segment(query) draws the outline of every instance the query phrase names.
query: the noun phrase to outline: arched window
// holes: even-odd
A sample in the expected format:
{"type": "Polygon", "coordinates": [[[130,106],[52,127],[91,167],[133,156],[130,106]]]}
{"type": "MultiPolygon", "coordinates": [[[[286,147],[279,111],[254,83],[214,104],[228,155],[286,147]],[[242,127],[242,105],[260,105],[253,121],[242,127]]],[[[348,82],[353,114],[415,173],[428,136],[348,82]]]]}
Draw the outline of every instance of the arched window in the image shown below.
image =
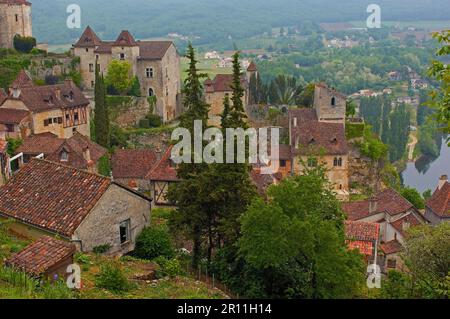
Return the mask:
{"type": "Polygon", "coordinates": [[[336,98],[334,97],[332,97],[331,101],[331,105],[334,106],[336,106],[336,98]]]}
{"type": "Polygon", "coordinates": [[[338,160],[335,156],[333,163],[333,166],[338,166],[338,160]]]}
{"type": "Polygon", "coordinates": [[[342,158],[339,158],[338,161],[338,166],[340,166],[341,167],[343,163],[343,162],[342,158]]]}
{"type": "Polygon", "coordinates": [[[154,90],[151,88],[149,88],[148,91],[148,96],[150,97],[154,96],[154,90]]]}

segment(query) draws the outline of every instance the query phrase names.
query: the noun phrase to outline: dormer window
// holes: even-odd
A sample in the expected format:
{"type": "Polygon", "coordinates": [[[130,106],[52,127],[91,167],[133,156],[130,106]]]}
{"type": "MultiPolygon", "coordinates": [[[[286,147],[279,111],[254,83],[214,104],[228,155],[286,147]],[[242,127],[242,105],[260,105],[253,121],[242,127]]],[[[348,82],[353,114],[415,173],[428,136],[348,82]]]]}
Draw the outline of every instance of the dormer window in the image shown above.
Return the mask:
{"type": "Polygon", "coordinates": [[[68,160],[68,152],[64,150],[63,150],[60,155],[60,161],[65,162],[69,161],[68,160]]]}

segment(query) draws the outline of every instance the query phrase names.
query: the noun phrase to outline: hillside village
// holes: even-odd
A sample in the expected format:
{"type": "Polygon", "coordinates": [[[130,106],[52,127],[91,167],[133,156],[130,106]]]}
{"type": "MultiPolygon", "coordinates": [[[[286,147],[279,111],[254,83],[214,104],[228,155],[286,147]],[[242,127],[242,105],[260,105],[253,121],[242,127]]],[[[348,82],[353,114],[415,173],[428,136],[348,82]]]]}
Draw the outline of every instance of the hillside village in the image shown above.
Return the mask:
{"type": "MultiPolygon", "coordinates": [[[[150,279],[139,282],[140,288],[155,285],[153,266],[164,271],[168,261],[177,260],[175,254],[169,253],[165,262],[152,261],[152,267],[137,258],[145,231],[169,223],[167,216],[179,208],[170,190],[183,184],[185,164],[176,164],[171,157],[173,146],[170,136],[173,129],[182,125],[189,111],[186,107],[187,93],[180,69],[182,54],[172,41],[137,40],[129,31],[123,30],[114,41],[103,41],[89,25],[80,35],[67,56],[55,56],[56,63],[43,74],[44,66],[37,64],[21,69],[6,90],[0,90],[0,229],[21,245],[8,249],[2,242],[0,255],[2,267],[18,269],[35,278],[65,278],[67,266],[84,258],[95,260],[120,260],[122,267],[135,267],[150,279]],[[134,93],[104,83],[121,67],[125,67],[134,93]],[[108,134],[106,144],[100,135],[104,130],[122,133],[108,134]],[[57,83],[40,83],[43,75],[47,80],[57,76],[57,83]],[[109,109],[101,122],[97,121],[106,104],[109,109]],[[65,74],[79,74],[79,81],[65,74]]],[[[324,175],[333,198],[342,210],[346,248],[361,254],[366,266],[373,264],[379,265],[384,279],[392,269],[405,273],[408,267],[402,258],[409,229],[426,225],[438,226],[450,220],[450,183],[444,174],[437,182],[423,209],[416,206],[389,183],[388,165],[381,156],[375,156],[366,150],[379,141],[370,131],[370,127],[358,113],[349,115],[347,111],[348,101],[375,95],[369,89],[349,96],[322,82],[313,84],[310,107],[295,107],[283,105],[259,105],[252,98],[259,74],[257,60],[222,59],[215,50],[205,54],[205,59],[221,59],[218,68],[239,67],[239,76],[219,73],[201,80],[202,103],[208,104],[207,125],[221,128],[228,107],[241,103],[246,125],[256,128],[279,128],[282,134],[279,157],[271,158],[278,170],[272,174],[262,174],[261,163],[249,165],[247,178],[256,190],[258,201],[270,203],[274,189],[320,168],[324,169],[324,175]],[[236,97],[237,83],[243,94],[236,97]],[[277,114],[272,118],[265,117],[270,111],[277,114]],[[224,100],[231,100],[231,105],[224,106],[224,100]]],[[[13,35],[32,37],[31,3],[20,0],[0,1],[1,23],[0,48],[13,48],[13,35]]],[[[186,285],[187,281],[197,279],[204,297],[220,298],[226,296],[225,292],[208,286],[209,277],[205,275],[205,285],[188,270],[175,281],[186,285]]],[[[175,251],[192,256],[196,248],[196,241],[176,234],[173,245],[175,251]]],[[[413,88],[426,87],[427,83],[418,76],[410,81],[413,88]]],[[[358,44],[348,41],[330,40],[329,46],[352,46],[358,44]]],[[[208,258],[223,244],[219,239],[217,244],[211,245],[208,258]]],[[[399,75],[393,72],[389,75],[394,81],[399,75]]],[[[87,275],[82,279],[89,283],[91,274],[87,275]]],[[[0,287],[4,280],[0,274],[0,287]]]]}

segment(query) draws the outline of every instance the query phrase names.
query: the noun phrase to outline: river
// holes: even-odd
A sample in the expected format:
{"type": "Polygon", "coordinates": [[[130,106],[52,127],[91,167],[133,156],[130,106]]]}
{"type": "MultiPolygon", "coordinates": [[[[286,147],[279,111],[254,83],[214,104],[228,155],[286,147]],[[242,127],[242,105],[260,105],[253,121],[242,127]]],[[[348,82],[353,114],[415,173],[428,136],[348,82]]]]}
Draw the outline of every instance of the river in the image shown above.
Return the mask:
{"type": "Polygon", "coordinates": [[[445,139],[442,143],[439,157],[435,158],[426,157],[422,157],[415,162],[409,162],[406,169],[402,173],[402,178],[405,186],[416,188],[421,193],[429,189],[434,191],[437,186],[439,178],[443,175],[448,175],[450,178],[450,147],[448,147],[445,139]]]}

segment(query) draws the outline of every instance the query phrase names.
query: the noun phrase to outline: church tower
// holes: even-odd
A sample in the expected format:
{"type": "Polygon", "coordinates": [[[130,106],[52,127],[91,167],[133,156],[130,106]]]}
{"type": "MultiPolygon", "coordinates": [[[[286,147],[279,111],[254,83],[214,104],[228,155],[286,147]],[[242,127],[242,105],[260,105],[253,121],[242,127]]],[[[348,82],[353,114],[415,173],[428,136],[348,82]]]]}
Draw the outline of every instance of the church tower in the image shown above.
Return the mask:
{"type": "Polygon", "coordinates": [[[13,40],[15,35],[30,37],[32,36],[31,3],[25,0],[0,0],[0,48],[13,48],[13,40]]]}
{"type": "Polygon", "coordinates": [[[345,125],[346,100],[346,96],[329,87],[325,83],[316,84],[314,94],[314,106],[319,122],[337,123],[341,123],[345,125]]]}

